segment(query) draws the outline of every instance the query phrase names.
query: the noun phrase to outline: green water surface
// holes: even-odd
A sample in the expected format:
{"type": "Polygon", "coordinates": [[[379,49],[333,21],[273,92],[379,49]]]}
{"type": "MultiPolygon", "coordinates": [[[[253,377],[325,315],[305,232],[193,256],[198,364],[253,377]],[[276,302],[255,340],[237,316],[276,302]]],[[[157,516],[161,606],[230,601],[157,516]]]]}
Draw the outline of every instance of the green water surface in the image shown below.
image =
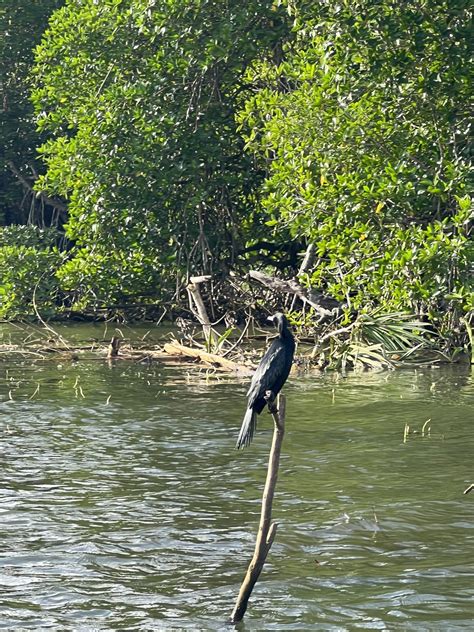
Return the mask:
{"type": "MultiPolygon", "coordinates": [[[[0,630],[224,630],[253,548],[271,433],[271,418],[263,413],[256,439],[248,450],[233,449],[245,406],[246,380],[209,376],[200,371],[122,360],[109,365],[104,359],[78,360],[2,356],[0,373],[0,630]]],[[[275,630],[474,630],[474,492],[463,496],[463,491],[474,479],[474,382],[470,367],[449,366],[442,368],[292,379],[287,386],[287,426],[274,509],[279,531],[241,629],[254,631],[275,630]],[[405,423],[411,428],[404,441],[405,423]]],[[[103,330],[80,327],[74,331],[84,337],[102,337],[103,330]]]]}

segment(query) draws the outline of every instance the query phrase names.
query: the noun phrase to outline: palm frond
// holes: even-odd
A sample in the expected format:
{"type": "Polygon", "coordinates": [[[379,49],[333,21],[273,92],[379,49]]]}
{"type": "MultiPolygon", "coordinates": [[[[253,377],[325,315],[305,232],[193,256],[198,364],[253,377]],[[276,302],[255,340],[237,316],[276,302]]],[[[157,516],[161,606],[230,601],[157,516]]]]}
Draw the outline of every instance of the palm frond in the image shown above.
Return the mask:
{"type": "Polygon", "coordinates": [[[399,312],[391,312],[393,313],[364,315],[360,316],[359,323],[356,334],[359,339],[367,343],[381,344],[386,352],[395,352],[404,353],[411,350],[416,347],[419,348],[425,346],[428,342],[428,337],[432,337],[432,333],[428,328],[427,324],[417,319],[413,315],[399,312]]]}

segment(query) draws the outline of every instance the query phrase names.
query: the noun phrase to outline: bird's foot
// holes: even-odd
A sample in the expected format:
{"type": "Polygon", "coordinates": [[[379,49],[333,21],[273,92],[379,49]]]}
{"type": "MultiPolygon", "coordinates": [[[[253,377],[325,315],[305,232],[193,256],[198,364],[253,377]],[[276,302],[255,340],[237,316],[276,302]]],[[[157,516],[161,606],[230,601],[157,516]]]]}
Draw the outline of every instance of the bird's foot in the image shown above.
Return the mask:
{"type": "Polygon", "coordinates": [[[270,390],[266,390],[264,398],[267,403],[268,410],[270,414],[275,414],[279,411],[278,410],[275,399],[276,399],[276,396],[274,392],[270,390]]]}

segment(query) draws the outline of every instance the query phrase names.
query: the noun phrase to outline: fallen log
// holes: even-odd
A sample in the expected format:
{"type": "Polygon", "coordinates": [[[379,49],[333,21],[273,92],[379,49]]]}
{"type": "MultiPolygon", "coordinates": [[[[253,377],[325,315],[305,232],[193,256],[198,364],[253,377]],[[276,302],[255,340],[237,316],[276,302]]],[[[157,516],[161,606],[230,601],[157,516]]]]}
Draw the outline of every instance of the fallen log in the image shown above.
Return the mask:
{"type": "Polygon", "coordinates": [[[248,376],[252,375],[254,371],[253,367],[237,363],[221,356],[216,354],[209,353],[202,349],[187,347],[177,342],[173,342],[164,344],[164,351],[171,356],[181,356],[193,358],[207,365],[218,367],[223,370],[236,373],[243,376],[248,376]]]}

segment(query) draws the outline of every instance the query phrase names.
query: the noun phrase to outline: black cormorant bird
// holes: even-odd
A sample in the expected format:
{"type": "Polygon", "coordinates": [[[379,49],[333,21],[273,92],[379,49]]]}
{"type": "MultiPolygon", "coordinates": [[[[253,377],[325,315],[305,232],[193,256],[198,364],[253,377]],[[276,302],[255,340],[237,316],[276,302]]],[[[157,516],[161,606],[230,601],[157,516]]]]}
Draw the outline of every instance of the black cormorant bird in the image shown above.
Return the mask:
{"type": "Polygon", "coordinates": [[[277,313],[269,318],[277,328],[279,336],[275,338],[262,358],[253,378],[247,394],[248,398],[248,405],[236,445],[238,449],[249,445],[255,432],[257,423],[257,415],[261,413],[267,403],[266,395],[269,390],[273,399],[279,393],[287,379],[292,365],[295,348],[295,342],[292,334],[288,327],[287,318],[281,313],[277,313]]]}

